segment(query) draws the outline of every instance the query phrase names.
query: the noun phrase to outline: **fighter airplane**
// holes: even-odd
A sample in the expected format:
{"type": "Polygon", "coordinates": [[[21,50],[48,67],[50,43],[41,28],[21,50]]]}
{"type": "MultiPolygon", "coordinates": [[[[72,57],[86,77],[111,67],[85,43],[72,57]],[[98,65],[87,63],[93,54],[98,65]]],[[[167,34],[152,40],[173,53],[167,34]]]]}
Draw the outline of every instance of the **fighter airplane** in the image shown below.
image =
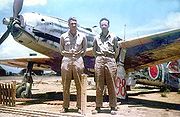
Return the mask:
{"type": "MultiPolygon", "coordinates": [[[[31,93],[31,88],[32,82],[28,81],[28,79],[32,79],[31,75],[32,69],[50,69],[60,73],[61,61],[63,56],[60,54],[59,49],[60,35],[68,30],[68,24],[65,20],[58,18],[42,15],[38,13],[26,13],[20,14],[23,4],[23,0],[14,0],[13,9],[13,17],[3,19],[3,24],[7,25],[7,30],[2,36],[0,40],[0,45],[7,38],[10,33],[13,36],[14,40],[23,45],[29,48],[42,54],[48,57],[39,57],[33,56],[25,58],[7,59],[0,60],[0,64],[8,65],[18,67],[27,67],[24,83],[18,88],[17,92],[17,96],[21,97],[30,97],[31,93]]],[[[126,72],[130,72],[136,70],[173,60],[176,60],[180,58],[180,29],[174,29],[170,30],[140,37],[127,41],[119,41],[120,49],[119,51],[126,50],[126,52],[119,52],[125,55],[123,59],[121,54],[119,57],[118,62],[123,64],[126,72]]],[[[85,67],[86,71],[93,71],[95,58],[93,57],[92,50],[92,45],[95,34],[91,28],[86,28],[78,25],[78,30],[86,35],[88,42],[88,48],[86,54],[84,58],[85,67]]]]}

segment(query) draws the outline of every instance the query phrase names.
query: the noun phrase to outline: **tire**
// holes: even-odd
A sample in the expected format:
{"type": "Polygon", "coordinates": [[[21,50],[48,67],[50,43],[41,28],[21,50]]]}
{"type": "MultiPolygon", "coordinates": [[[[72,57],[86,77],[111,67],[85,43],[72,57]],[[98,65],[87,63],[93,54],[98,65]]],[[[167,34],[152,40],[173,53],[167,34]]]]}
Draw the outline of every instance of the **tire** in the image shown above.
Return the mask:
{"type": "Polygon", "coordinates": [[[22,97],[21,94],[22,92],[26,90],[26,87],[25,86],[21,86],[17,88],[16,91],[16,97],[18,98],[22,97]]]}
{"type": "Polygon", "coordinates": [[[32,96],[31,90],[27,95],[25,93],[27,92],[25,90],[21,92],[21,97],[24,98],[31,98],[32,96]]]}

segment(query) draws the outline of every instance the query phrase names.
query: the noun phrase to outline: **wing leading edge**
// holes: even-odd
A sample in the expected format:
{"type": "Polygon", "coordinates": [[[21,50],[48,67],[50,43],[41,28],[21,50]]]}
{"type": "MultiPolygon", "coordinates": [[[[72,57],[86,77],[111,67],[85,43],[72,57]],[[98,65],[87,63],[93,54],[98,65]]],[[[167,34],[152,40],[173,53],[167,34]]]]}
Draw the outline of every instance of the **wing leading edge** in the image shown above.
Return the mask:
{"type": "Polygon", "coordinates": [[[34,58],[30,57],[28,58],[20,58],[8,59],[4,59],[0,60],[0,64],[10,66],[12,67],[25,68],[27,67],[28,62],[32,62],[34,63],[33,68],[33,70],[50,70],[51,68],[52,67],[48,64],[51,60],[51,59],[47,57],[48,58],[41,58],[35,57],[37,58],[33,57],[34,58]]]}

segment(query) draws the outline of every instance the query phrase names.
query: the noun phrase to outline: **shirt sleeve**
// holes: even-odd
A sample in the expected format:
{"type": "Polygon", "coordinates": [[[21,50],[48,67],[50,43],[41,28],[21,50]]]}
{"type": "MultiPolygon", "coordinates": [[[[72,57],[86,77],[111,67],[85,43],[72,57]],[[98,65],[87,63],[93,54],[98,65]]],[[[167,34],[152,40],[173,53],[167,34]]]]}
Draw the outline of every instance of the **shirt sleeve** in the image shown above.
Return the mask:
{"type": "Polygon", "coordinates": [[[63,50],[64,52],[64,39],[62,35],[60,38],[60,47],[59,48],[61,55],[64,55],[63,50]]]}
{"type": "Polygon", "coordinates": [[[82,54],[84,57],[85,55],[85,54],[87,47],[87,39],[85,35],[83,38],[83,46],[82,51],[83,49],[82,54]]]}
{"type": "Polygon", "coordinates": [[[97,49],[96,51],[97,47],[97,42],[96,38],[94,38],[93,43],[93,54],[96,58],[97,55],[96,54],[97,49]]]}
{"type": "Polygon", "coordinates": [[[119,46],[117,37],[115,37],[114,42],[115,54],[115,58],[116,60],[119,54],[120,46],[119,46]]]}

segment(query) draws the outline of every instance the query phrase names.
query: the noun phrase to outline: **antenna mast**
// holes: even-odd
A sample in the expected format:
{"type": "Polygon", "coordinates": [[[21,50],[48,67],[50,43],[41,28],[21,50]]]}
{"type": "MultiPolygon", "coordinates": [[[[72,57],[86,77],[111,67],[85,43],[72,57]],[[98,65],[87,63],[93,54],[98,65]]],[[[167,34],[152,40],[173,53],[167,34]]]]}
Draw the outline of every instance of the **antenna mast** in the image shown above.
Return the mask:
{"type": "Polygon", "coordinates": [[[124,40],[125,42],[126,34],[126,23],[124,26],[124,40]]]}

